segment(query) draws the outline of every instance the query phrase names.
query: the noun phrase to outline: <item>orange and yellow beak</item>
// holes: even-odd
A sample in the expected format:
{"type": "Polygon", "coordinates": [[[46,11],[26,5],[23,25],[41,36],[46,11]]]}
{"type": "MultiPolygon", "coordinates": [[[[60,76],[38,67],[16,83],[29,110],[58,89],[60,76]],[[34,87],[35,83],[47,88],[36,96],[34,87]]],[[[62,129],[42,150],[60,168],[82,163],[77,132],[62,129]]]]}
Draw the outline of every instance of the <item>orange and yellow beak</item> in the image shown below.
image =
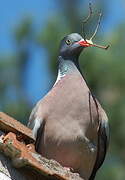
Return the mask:
{"type": "Polygon", "coordinates": [[[109,47],[109,45],[105,46],[98,45],[94,44],[93,43],[91,40],[85,40],[83,39],[77,42],[80,46],[85,47],[96,47],[107,50],[109,47]]]}

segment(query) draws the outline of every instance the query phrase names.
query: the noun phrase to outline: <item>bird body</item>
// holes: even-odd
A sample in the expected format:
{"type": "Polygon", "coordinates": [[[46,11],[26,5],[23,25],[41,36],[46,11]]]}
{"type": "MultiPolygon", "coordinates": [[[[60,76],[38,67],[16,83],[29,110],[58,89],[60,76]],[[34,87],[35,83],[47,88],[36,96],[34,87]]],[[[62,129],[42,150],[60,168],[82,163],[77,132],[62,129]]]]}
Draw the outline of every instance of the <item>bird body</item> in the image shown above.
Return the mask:
{"type": "MultiPolygon", "coordinates": [[[[77,51],[73,49],[71,54],[64,48],[64,44],[60,46],[63,47],[63,51],[61,48],[58,59],[59,65],[59,71],[58,75],[57,80],[53,87],[43,99],[39,101],[33,110],[30,117],[28,126],[33,130],[33,133],[36,138],[36,150],[43,156],[49,159],[54,159],[62,165],[66,167],[70,167],[82,177],[86,180],[90,179],[90,180],[94,179],[97,170],[101,165],[104,159],[106,153],[108,138],[108,133],[107,135],[108,127],[107,116],[101,106],[98,102],[92,95],[81,73],[80,74],[79,66],[77,60],[79,55],[82,50],[80,45],[77,51]],[[76,52],[74,56],[71,55],[76,52]],[[66,50],[66,54],[64,53],[66,50]]],[[[74,40],[74,42],[81,40],[81,36],[77,34],[73,34],[69,37],[74,40]]],[[[62,44],[67,40],[63,39],[62,44]]]]}

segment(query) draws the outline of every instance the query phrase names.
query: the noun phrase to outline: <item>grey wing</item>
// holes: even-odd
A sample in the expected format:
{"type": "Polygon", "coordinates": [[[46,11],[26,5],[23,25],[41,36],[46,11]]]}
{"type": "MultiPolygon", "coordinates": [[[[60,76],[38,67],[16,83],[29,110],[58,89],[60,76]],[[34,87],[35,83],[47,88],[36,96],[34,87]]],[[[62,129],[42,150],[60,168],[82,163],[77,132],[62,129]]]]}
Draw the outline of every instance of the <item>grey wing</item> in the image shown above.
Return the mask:
{"type": "Polygon", "coordinates": [[[33,109],[30,115],[28,124],[27,125],[31,130],[32,128],[33,135],[35,139],[37,139],[37,135],[39,130],[39,128],[40,130],[43,125],[43,121],[42,117],[38,117],[38,109],[40,104],[40,100],[33,109]]]}
{"type": "Polygon", "coordinates": [[[98,140],[97,155],[95,164],[91,175],[89,179],[90,180],[94,180],[97,170],[100,168],[104,161],[106,154],[109,142],[109,128],[108,119],[106,114],[102,108],[101,107],[97,107],[100,109],[98,109],[99,119],[98,134],[98,140]]]}

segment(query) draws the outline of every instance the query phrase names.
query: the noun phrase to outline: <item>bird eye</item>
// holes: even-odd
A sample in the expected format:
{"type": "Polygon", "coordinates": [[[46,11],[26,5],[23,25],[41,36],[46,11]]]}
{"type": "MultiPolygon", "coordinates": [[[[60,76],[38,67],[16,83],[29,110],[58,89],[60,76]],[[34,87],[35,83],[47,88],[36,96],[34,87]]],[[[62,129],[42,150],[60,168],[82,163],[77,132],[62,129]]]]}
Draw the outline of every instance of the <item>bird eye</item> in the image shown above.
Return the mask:
{"type": "Polygon", "coordinates": [[[71,43],[71,41],[69,39],[65,41],[67,45],[70,45],[71,43]]]}

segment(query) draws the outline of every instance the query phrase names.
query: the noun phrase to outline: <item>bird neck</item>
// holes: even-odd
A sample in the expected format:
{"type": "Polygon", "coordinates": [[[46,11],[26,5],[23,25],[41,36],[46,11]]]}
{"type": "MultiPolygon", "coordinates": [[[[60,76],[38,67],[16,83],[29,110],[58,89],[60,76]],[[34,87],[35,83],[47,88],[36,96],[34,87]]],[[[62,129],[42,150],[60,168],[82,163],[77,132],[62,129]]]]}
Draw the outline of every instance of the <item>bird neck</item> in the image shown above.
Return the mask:
{"type": "Polygon", "coordinates": [[[71,59],[68,60],[67,58],[66,60],[61,57],[63,56],[59,56],[58,59],[58,74],[57,79],[55,84],[65,76],[69,74],[71,74],[75,72],[79,72],[79,70],[81,74],[81,72],[79,66],[78,59],[69,60],[71,59]]]}
{"type": "Polygon", "coordinates": [[[76,70],[78,70],[79,64],[78,65],[78,60],[76,59],[71,60],[69,59],[65,59],[67,60],[63,59],[60,55],[58,58],[59,65],[58,63],[58,68],[61,74],[64,75],[74,72],[76,70]]]}

